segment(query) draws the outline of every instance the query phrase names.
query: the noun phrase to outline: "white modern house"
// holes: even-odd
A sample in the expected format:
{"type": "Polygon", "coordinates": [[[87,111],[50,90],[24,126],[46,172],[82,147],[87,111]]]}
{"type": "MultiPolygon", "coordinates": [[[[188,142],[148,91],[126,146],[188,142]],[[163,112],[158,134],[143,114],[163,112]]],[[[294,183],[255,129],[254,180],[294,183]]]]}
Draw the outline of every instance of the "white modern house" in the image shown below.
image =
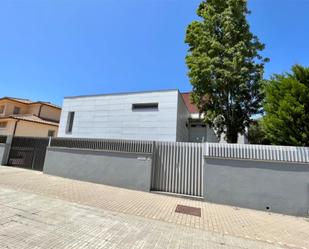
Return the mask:
{"type": "Polygon", "coordinates": [[[162,90],[160,91],[155,91],[124,93],[108,94],[86,96],[66,97],[63,103],[58,136],[63,137],[96,138],[123,139],[164,141],[191,142],[219,142],[213,130],[203,124],[197,109],[190,102],[188,93],[181,94],[178,90],[162,90]]]}

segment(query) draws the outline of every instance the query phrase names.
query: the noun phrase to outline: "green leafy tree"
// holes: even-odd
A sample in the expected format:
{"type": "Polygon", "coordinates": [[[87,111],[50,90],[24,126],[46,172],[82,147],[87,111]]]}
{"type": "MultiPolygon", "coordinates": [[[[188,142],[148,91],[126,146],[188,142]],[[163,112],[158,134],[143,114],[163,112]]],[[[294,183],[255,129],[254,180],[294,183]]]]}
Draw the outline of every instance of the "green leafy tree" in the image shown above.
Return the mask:
{"type": "Polygon", "coordinates": [[[263,129],[266,133],[266,136],[272,144],[302,146],[309,146],[309,67],[307,68],[298,65],[292,66],[292,73],[290,74],[274,75],[265,85],[265,94],[264,109],[266,114],[262,122],[263,129]]]}
{"type": "Polygon", "coordinates": [[[264,44],[260,43],[257,37],[251,33],[246,17],[249,13],[246,0],[208,0],[202,2],[197,11],[197,15],[202,19],[193,22],[188,26],[185,41],[189,46],[188,54],[186,57],[186,62],[189,70],[188,74],[191,83],[193,87],[192,100],[198,107],[200,112],[205,114],[205,121],[213,127],[219,136],[224,132],[228,142],[233,143],[237,142],[238,133],[244,133],[250,122],[250,117],[254,114],[258,113],[261,107],[261,94],[259,89],[261,80],[263,76],[264,63],[268,60],[262,57],[259,52],[264,49],[264,44]]]}
{"type": "Polygon", "coordinates": [[[270,143],[270,142],[266,137],[265,131],[263,129],[261,125],[261,120],[263,119],[261,119],[257,121],[252,121],[248,129],[248,139],[250,144],[258,144],[269,145],[270,143]]]}

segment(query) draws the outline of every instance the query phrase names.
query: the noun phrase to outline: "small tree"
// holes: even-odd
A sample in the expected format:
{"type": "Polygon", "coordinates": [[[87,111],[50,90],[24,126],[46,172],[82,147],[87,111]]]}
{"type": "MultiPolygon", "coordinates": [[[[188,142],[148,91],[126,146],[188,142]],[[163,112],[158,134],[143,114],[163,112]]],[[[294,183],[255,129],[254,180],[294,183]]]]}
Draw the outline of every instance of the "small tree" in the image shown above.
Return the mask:
{"type": "Polygon", "coordinates": [[[193,87],[192,100],[198,107],[200,112],[205,114],[205,120],[210,126],[214,127],[218,136],[225,132],[227,141],[231,143],[237,143],[238,133],[244,133],[246,127],[249,125],[251,116],[259,112],[261,105],[260,82],[263,76],[264,63],[268,60],[263,58],[258,52],[264,49],[264,45],[260,43],[257,37],[250,32],[249,25],[245,17],[250,13],[247,8],[247,4],[245,0],[208,0],[202,2],[199,7],[197,13],[201,20],[195,21],[188,26],[185,41],[189,46],[188,54],[186,58],[186,62],[189,69],[188,76],[193,87]]]}
{"type": "Polygon", "coordinates": [[[262,121],[263,129],[266,133],[266,136],[272,144],[284,145],[309,146],[309,67],[307,68],[298,65],[292,66],[292,73],[290,74],[274,75],[271,80],[268,81],[265,86],[265,96],[264,107],[266,114],[262,121]]]}

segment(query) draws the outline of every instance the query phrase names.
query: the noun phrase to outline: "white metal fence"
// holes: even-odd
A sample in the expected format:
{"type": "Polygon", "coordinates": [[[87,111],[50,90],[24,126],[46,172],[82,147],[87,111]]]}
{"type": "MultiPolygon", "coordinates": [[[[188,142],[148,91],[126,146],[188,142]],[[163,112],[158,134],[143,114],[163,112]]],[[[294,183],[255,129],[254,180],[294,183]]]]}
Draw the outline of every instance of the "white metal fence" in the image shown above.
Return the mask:
{"type": "Polygon", "coordinates": [[[152,178],[152,190],[159,191],[202,197],[203,193],[203,144],[193,143],[160,142],[156,142],[155,148],[152,178]]]}
{"type": "Polygon", "coordinates": [[[78,148],[82,149],[103,150],[108,151],[127,152],[131,152],[152,153],[153,151],[154,143],[153,141],[133,140],[107,139],[103,139],[83,138],[52,138],[50,145],[52,147],[57,147],[78,148]]]}
{"type": "Polygon", "coordinates": [[[206,143],[205,143],[205,156],[212,157],[228,158],[241,159],[262,160],[267,161],[284,161],[288,162],[309,163],[309,148],[307,147],[278,146],[262,145],[235,144],[206,143]]]}
{"type": "MultiPolygon", "coordinates": [[[[105,150],[114,151],[133,152],[152,153],[154,149],[155,143],[157,149],[162,149],[164,146],[165,153],[175,150],[170,148],[172,146],[176,146],[178,153],[187,153],[187,146],[192,146],[189,148],[198,147],[204,147],[204,156],[240,159],[246,159],[270,161],[283,161],[290,162],[309,163],[309,147],[278,146],[266,145],[233,144],[215,143],[206,143],[202,144],[192,143],[168,142],[141,141],[135,140],[98,139],[74,138],[53,138],[51,141],[51,147],[62,147],[81,148],[105,150]],[[181,150],[178,148],[185,148],[181,150]]],[[[196,157],[191,153],[183,155],[187,157],[196,157]]],[[[194,162],[195,158],[188,160],[194,162]]]]}

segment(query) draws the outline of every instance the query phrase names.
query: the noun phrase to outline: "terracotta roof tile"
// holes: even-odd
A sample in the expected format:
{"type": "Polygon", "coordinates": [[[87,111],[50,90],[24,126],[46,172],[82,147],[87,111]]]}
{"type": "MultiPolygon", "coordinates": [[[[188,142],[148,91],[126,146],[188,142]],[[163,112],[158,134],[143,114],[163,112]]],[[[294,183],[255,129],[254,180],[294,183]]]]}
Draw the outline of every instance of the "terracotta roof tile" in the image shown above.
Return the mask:
{"type": "Polygon", "coordinates": [[[27,99],[16,98],[10,97],[6,97],[9,99],[10,99],[20,102],[27,104],[31,104],[33,102],[31,100],[27,99]]]}
{"type": "Polygon", "coordinates": [[[199,113],[197,106],[191,102],[190,95],[192,93],[188,92],[190,93],[181,93],[184,101],[190,113],[199,113]]]}
{"type": "Polygon", "coordinates": [[[61,109],[61,107],[50,102],[38,101],[37,102],[33,102],[30,104],[42,104],[57,108],[57,109],[61,109]]]}
{"type": "Polygon", "coordinates": [[[59,124],[58,122],[48,121],[50,120],[45,120],[37,116],[30,114],[21,114],[17,115],[10,115],[9,117],[20,120],[28,121],[44,124],[58,126],[59,124]]]}
{"type": "Polygon", "coordinates": [[[10,100],[19,102],[25,104],[29,105],[38,104],[42,104],[46,105],[60,109],[62,108],[60,107],[59,106],[49,102],[39,101],[32,101],[28,99],[17,98],[13,97],[2,97],[4,98],[0,98],[0,100],[4,99],[8,99],[10,100]]]}

